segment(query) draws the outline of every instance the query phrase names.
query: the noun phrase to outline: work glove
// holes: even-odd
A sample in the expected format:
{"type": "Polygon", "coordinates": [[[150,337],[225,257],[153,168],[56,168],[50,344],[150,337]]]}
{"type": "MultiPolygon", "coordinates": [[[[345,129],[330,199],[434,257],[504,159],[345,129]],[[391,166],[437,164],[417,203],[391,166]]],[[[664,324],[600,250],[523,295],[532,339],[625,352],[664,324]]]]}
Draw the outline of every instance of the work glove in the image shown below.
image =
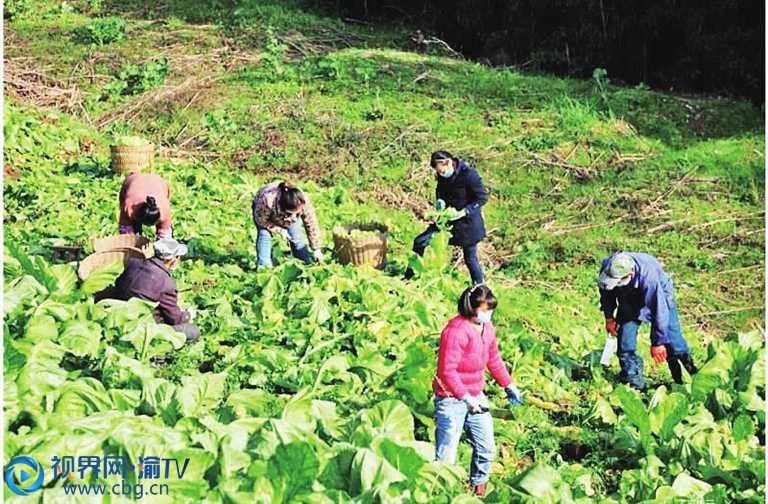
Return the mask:
{"type": "Polygon", "coordinates": [[[660,364],[667,360],[667,348],[663,345],[659,345],[655,346],[651,346],[651,354],[656,363],[660,364]]]}
{"type": "Polygon", "coordinates": [[[519,389],[513,384],[509,384],[505,389],[507,396],[508,401],[511,406],[519,405],[523,403],[522,395],[519,389]]]}
{"type": "Polygon", "coordinates": [[[283,238],[290,242],[291,240],[290,235],[287,229],[283,228],[280,228],[280,233],[283,238]]]}
{"type": "Polygon", "coordinates": [[[607,332],[613,336],[616,337],[618,336],[618,331],[619,327],[615,319],[611,318],[607,318],[605,322],[605,327],[607,332]]]}
{"type": "Polygon", "coordinates": [[[318,262],[323,262],[324,258],[324,256],[321,250],[318,249],[318,250],[313,251],[313,255],[315,260],[318,262]]]}
{"type": "Polygon", "coordinates": [[[467,404],[468,410],[471,413],[482,413],[482,408],[477,398],[470,395],[465,395],[462,400],[467,404]]]}
{"type": "Polygon", "coordinates": [[[436,210],[441,211],[445,209],[446,208],[446,204],[444,200],[439,198],[436,200],[434,205],[436,210]]]}
{"type": "Polygon", "coordinates": [[[462,218],[466,216],[466,211],[465,209],[459,210],[457,210],[453,208],[449,208],[448,211],[451,212],[448,217],[448,221],[455,221],[462,218]]]}

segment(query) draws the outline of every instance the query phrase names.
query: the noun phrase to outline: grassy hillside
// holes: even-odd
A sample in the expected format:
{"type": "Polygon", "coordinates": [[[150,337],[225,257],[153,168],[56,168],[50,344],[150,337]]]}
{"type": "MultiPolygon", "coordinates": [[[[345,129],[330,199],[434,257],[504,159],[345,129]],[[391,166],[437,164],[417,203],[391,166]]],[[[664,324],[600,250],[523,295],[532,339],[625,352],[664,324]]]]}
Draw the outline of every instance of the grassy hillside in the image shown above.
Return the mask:
{"type": "MultiPolygon", "coordinates": [[[[125,133],[145,135],[160,147],[154,171],[171,180],[175,235],[191,244],[191,257],[178,270],[183,303],[199,307],[204,343],[179,350],[167,366],[155,369],[143,362],[144,375],[163,382],[109,380],[109,343],[71,367],[55,362],[68,383],[95,376],[108,389],[143,390],[140,400],[159,416],[160,407],[144,396],[160,382],[182,394],[189,381],[223,377],[212,403],[182,413],[202,419],[215,411],[221,427],[252,418],[291,418],[284,408],[307,401],[336,401],[339,421],[386,399],[401,399],[415,419],[410,442],[430,442],[432,434],[429,388],[437,336],[468,276],[461,261],[448,270],[440,265],[448,250],[436,247],[426,259],[426,272],[410,283],[399,279],[410,257],[411,239],[426,226],[435,182],[427,163],[431,151],[444,148],[475,164],[492,194],[484,212],[490,233],[480,255],[501,302],[497,317],[502,349],[521,387],[563,408],[555,413],[525,405],[514,422],[496,421],[501,455],[494,474],[499,489],[488,499],[504,502],[529,490],[518,476],[525,467],[556,468],[556,475],[534,473],[558,490],[567,485],[574,497],[654,498],[681,473],[674,468],[657,479],[636,476],[640,448],[615,453],[616,436],[627,423],[613,388],[617,366],[606,372],[593,362],[604,337],[594,284],[600,259],[616,249],[646,251],[660,258],[674,277],[685,334],[699,363],[737,333],[763,331],[764,171],[763,111],[741,102],[618,87],[602,80],[578,81],[521,73],[408,49],[408,29],[351,25],[292,1],[249,2],[233,9],[216,2],[74,2],[11,3],[13,17],[6,21],[5,242],[20,249],[6,252],[6,293],[18,294],[18,278],[49,267],[25,264],[24,256],[52,259],[47,244],[80,242],[114,232],[120,178],[109,170],[108,145],[113,136],[125,133]],[[382,221],[392,229],[386,272],[360,272],[334,265],[304,269],[284,257],[275,272],[256,272],[249,202],[260,185],[279,176],[306,187],[317,203],[327,245],[334,224],[361,219],[382,221]],[[563,447],[573,435],[556,429],[575,426],[589,453],[583,461],[564,460],[563,447]]],[[[56,438],[73,433],[43,426],[59,391],[25,386],[34,354],[6,366],[7,456],[28,447],[24,428],[56,438]],[[17,393],[49,400],[8,402],[17,393]]],[[[247,424],[250,461],[215,460],[218,468],[203,467],[211,501],[262,496],[258,476],[276,449],[260,425],[247,424]],[[234,476],[250,467],[250,488],[234,488],[234,476]]],[[[58,299],[51,284],[48,297],[29,295],[6,318],[5,341],[29,339],[41,316],[54,317],[60,335],[71,315],[57,317],[46,303],[64,300],[100,324],[83,286],[58,299]]],[[[754,498],[755,484],[747,476],[739,485],[724,477],[706,481],[727,484],[730,498],[754,498]]],[[[165,418],[161,428],[189,436],[203,428],[165,418]]],[[[318,441],[334,448],[350,440],[325,425],[318,441]]],[[[445,499],[461,492],[461,482],[442,474],[445,499]]],[[[658,384],[670,381],[666,368],[653,368],[650,379],[658,384]]],[[[205,443],[181,442],[214,457],[205,443]]],[[[647,363],[647,328],[639,345],[647,363]]],[[[354,497],[377,486],[344,490],[354,497]]],[[[408,488],[410,498],[434,488],[408,488]]],[[[104,411],[91,405],[78,415],[104,411]]],[[[343,425],[353,433],[364,421],[343,425]]],[[[322,460],[332,455],[313,445],[322,460]]]]}

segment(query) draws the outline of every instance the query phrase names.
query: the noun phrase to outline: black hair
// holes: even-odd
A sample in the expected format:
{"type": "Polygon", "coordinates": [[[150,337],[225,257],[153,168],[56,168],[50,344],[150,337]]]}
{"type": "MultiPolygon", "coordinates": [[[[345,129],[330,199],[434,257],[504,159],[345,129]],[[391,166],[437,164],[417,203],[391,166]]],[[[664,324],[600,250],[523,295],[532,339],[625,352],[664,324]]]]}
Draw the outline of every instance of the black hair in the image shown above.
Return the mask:
{"type": "Polygon", "coordinates": [[[430,161],[430,165],[434,168],[438,162],[448,160],[452,160],[457,164],[457,159],[453,155],[447,151],[443,150],[439,150],[432,153],[430,161]]]}
{"type": "Polygon", "coordinates": [[[156,200],[153,196],[147,196],[146,200],[139,209],[138,218],[142,225],[152,226],[160,219],[160,210],[158,207],[156,200]]]}
{"type": "Polygon", "coordinates": [[[477,284],[466,289],[461,295],[458,302],[458,311],[460,315],[466,318],[471,318],[477,316],[477,308],[485,304],[492,310],[496,308],[498,302],[490,288],[482,284],[477,284]]]}
{"type": "Polygon", "coordinates": [[[285,182],[281,182],[278,187],[279,189],[279,205],[281,210],[291,212],[295,211],[304,205],[306,201],[304,196],[300,189],[285,182]]]}

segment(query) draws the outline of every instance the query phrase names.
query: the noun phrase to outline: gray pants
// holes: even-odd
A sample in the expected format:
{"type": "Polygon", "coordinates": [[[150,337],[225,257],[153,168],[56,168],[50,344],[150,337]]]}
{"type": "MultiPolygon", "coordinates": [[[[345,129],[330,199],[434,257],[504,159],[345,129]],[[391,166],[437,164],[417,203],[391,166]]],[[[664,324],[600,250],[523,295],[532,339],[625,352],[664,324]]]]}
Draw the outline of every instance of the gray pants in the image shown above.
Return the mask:
{"type": "Polygon", "coordinates": [[[187,322],[179,324],[172,326],[177,331],[183,333],[186,337],[186,343],[189,344],[193,343],[199,340],[200,336],[200,331],[198,327],[191,323],[187,322]]]}

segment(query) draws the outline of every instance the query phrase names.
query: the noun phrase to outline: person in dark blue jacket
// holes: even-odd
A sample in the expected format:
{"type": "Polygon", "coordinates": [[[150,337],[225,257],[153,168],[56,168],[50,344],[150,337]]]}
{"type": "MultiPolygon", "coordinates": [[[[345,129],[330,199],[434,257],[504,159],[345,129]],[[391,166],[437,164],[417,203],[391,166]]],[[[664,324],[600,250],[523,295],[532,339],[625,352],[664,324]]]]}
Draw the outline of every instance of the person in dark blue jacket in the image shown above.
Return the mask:
{"type": "Polygon", "coordinates": [[[638,330],[641,322],[651,323],[651,355],[657,364],[667,361],[672,376],[676,383],[682,383],[681,363],[690,375],[696,373],[697,369],[692,359],[690,350],[682,335],[672,281],[656,258],[646,253],[621,252],[603,259],[598,280],[601,308],[605,317],[607,331],[618,338],[618,354],[621,370],[620,378],[634,388],[644,389],[643,362],[636,352],[638,330]]]}
{"type": "MultiPolygon", "coordinates": [[[[451,234],[450,244],[462,247],[465,262],[469,270],[473,284],[482,284],[484,280],[484,273],[477,254],[478,243],[485,238],[486,232],[481,208],[488,200],[488,194],[477,171],[466,162],[455,157],[443,150],[434,152],[431,156],[430,164],[435,171],[437,180],[435,207],[440,210],[449,207],[455,210],[450,220],[451,234]]],[[[415,238],[412,251],[422,256],[433,236],[440,229],[433,222],[425,231],[415,238]]],[[[408,271],[405,276],[410,276],[408,271]]]]}

